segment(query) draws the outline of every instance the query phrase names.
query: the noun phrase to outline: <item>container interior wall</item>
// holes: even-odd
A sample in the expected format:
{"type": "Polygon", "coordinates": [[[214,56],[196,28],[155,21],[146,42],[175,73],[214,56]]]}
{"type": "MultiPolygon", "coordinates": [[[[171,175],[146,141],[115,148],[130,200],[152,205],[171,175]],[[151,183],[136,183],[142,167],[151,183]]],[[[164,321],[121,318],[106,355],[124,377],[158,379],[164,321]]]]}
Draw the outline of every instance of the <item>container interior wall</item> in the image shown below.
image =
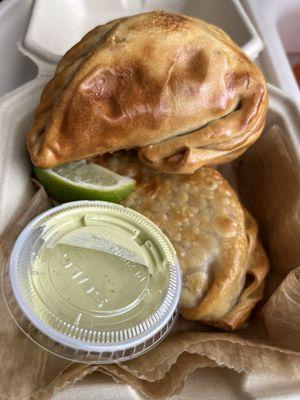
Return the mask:
{"type": "Polygon", "coordinates": [[[242,201],[256,219],[259,225],[260,233],[271,261],[271,271],[269,281],[273,283],[269,288],[270,294],[288,272],[300,265],[300,252],[299,239],[300,229],[299,225],[300,187],[300,165],[297,150],[289,137],[285,119],[279,114],[271,110],[268,114],[266,128],[260,139],[239,159],[234,164],[234,168],[240,197],[242,201]]]}
{"type": "Polygon", "coordinates": [[[0,41],[1,66],[0,71],[0,96],[10,92],[14,89],[37,76],[38,70],[37,66],[27,57],[26,57],[18,51],[17,43],[21,41],[24,36],[31,10],[32,0],[23,0],[20,2],[4,2],[0,4],[4,9],[0,16],[0,30],[1,34],[0,41]]]}
{"type": "Polygon", "coordinates": [[[24,49],[38,56],[41,60],[45,60],[50,63],[56,63],[64,53],[78,41],[85,34],[96,26],[114,19],[143,12],[149,12],[157,9],[181,13],[201,18],[222,28],[253,58],[261,49],[261,42],[255,34],[250,23],[246,18],[236,0],[203,0],[199,1],[183,0],[112,0],[108,2],[103,0],[76,0],[77,7],[73,7],[73,1],[65,0],[62,5],[61,0],[37,0],[34,4],[33,13],[24,40],[24,49]],[[46,28],[49,24],[49,15],[51,17],[51,28],[46,28]]]}

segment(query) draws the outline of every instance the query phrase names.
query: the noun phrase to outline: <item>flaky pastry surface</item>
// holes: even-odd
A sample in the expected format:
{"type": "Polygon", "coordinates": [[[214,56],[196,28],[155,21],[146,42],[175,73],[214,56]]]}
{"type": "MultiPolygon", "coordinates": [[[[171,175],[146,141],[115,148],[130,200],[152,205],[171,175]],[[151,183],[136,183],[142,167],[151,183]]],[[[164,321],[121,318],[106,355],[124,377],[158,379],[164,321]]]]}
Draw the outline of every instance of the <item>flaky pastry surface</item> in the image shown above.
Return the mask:
{"type": "Polygon", "coordinates": [[[123,149],[139,148],[139,156],[142,162],[156,170],[172,173],[191,173],[204,165],[213,165],[230,161],[245,151],[259,136],[263,128],[267,104],[267,93],[265,81],[260,71],[234,42],[222,30],[199,19],[160,11],[156,11],[116,20],[92,30],[61,59],[53,78],[45,88],[35,115],[33,124],[27,136],[27,144],[33,163],[43,168],[53,167],[68,162],[123,149]]]}
{"type": "Polygon", "coordinates": [[[231,330],[241,327],[255,305],[263,296],[264,279],[268,270],[268,260],[257,236],[257,224],[251,215],[242,207],[236,194],[219,172],[209,167],[203,167],[193,175],[171,175],[156,173],[140,163],[133,152],[120,152],[99,158],[97,162],[121,174],[131,176],[137,180],[137,189],[125,200],[124,204],[142,213],[154,222],[167,234],[174,246],[179,258],[183,279],[181,302],[181,313],[185,318],[231,330]]]}

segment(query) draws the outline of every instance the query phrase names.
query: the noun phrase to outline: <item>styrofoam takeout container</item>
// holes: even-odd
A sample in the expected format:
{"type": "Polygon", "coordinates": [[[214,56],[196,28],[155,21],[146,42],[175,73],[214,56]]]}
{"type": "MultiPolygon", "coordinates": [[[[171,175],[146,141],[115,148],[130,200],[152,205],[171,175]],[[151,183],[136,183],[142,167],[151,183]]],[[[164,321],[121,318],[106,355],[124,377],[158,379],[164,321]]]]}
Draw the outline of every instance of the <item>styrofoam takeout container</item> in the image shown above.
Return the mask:
{"type": "Polygon", "coordinates": [[[0,51],[1,57],[0,80],[0,97],[26,82],[36,77],[38,70],[37,65],[19,51],[15,44],[22,41],[26,31],[31,11],[32,1],[34,0],[11,0],[9,1],[5,0],[0,3],[0,51]]]}
{"type": "Polygon", "coordinates": [[[247,10],[254,20],[257,28],[264,42],[265,46],[260,56],[261,64],[265,68],[267,80],[278,86],[291,95],[300,108],[300,88],[299,88],[291,68],[291,64],[300,62],[300,0],[244,0],[243,2],[247,10]]]}
{"type": "MultiPolygon", "coordinates": [[[[18,140],[20,133],[20,128],[24,121],[29,122],[32,116],[32,110],[33,106],[37,101],[40,94],[41,90],[47,79],[43,78],[39,78],[16,91],[13,95],[8,97],[2,104],[2,108],[9,112],[6,123],[11,122],[8,129],[2,129],[3,120],[0,119],[0,131],[6,132],[6,141],[12,146],[8,146],[7,160],[10,160],[9,164],[4,163],[0,167],[7,176],[6,184],[1,187],[1,196],[6,206],[12,205],[12,212],[16,210],[14,207],[17,203],[20,208],[25,205],[24,200],[30,197],[28,190],[32,190],[29,178],[30,174],[30,168],[28,164],[25,147],[23,143],[18,140]],[[16,171],[20,184],[23,180],[23,185],[15,186],[13,176],[15,175],[12,171],[16,171]],[[13,109],[18,111],[13,113],[13,109]]],[[[270,103],[267,118],[266,131],[275,124],[279,126],[292,143],[296,157],[300,146],[300,141],[298,132],[300,131],[300,112],[292,101],[280,90],[269,85],[270,103]]],[[[244,384],[244,389],[240,389],[240,395],[236,395],[237,386],[235,374],[233,384],[230,380],[225,384],[227,388],[227,397],[215,390],[213,399],[240,399],[248,393],[255,395],[254,399],[260,399],[260,396],[256,396],[256,391],[259,393],[264,392],[264,384],[268,389],[268,395],[263,399],[272,399],[272,391],[269,385],[272,385],[272,381],[265,376],[262,382],[250,374],[243,378],[244,384]]],[[[197,389],[199,389],[194,381],[189,381],[190,386],[188,394],[184,397],[177,397],[177,399],[198,399],[197,389]]],[[[215,385],[213,369],[209,375],[206,371],[206,382],[210,382],[211,386],[215,385]]],[[[136,398],[137,396],[126,392],[124,399],[136,398]]],[[[251,149],[253,153],[255,150],[255,144],[251,149]]],[[[278,394],[278,387],[276,387],[276,397],[278,394]]],[[[3,212],[6,210],[2,208],[3,212]]]]}
{"type": "MultiPolygon", "coordinates": [[[[54,0],[50,2],[46,0],[36,0],[33,4],[25,0],[32,9],[32,15],[24,39],[19,45],[20,50],[37,65],[39,72],[36,78],[0,100],[0,124],[3,128],[0,135],[3,144],[8,136],[10,151],[0,153],[0,185],[2,189],[0,193],[0,234],[12,217],[32,195],[32,186],[29,178],[30,174],[30,164],[27,159],[23,157],[25,142],[24,134],[30,125],[33,111],[39,100],[40,94],[45,84],[49,79],[49,75],[53,74],[57,61],[65,51],[96,25],[104,23],[113,18],[152,10],[158,8],[198,16],[223,28],[245,51],[252,58],[256,57],[262,47],[262,43],[240,4],[237,0],[225,0],[221,2],[217,0],[204,0],[200,2],[187,0],[112,0],[108,2],[104,0],[77,0],[75,8],[73,0],[54,0]],[[11,181],[17,188],[20,195],[8,196],[11,181]],[[25,99],[30,97],[33,92],[34,94],[24,116],[23,104],[25,99]],[[17,131],[24,137],[22,142],[13,134],[17,131]],[[14,168],[5,168],[5,164],[14,162],[14,168]],[[19,118],[15,119],[16,111],[19,118]]],[[[13,58],[12,63],[19,63],[18,59],[13,58]]],[[[17,4],[17,0],[13,0],[17,4]]]]}
{"type": "MultiPolygon", "coordinates": [[[[205,0],[200,1],[184,0],[178,1],[170,0],[162,1],[142,0],[138,3],[134,0],[125,1],[77,0],[76,5],[78,9],[74,8],[74,2],[70,0],[61,1],[55,0],[48,2],[41,0],[35,2],[35,20],[43,31],[38,34],[32,20],[24,42],[20,49],[38,64],[39,74],[37,78],[21,87],[0,100],[0,141],[5,144],[5,151],[0,152],[0,231],[2,231],[31,196],[33,191],[30,179],[30,165],[26,152],[24,134],[30,123],[34,109],[44,86],[54,68],[59,55],[71,45],[84,33],[98,23],[117,17],[116,11],[122,15],[140,12],[147,2],[153,8],[161,8],[197,15],[220,26],[238,42],[253,59],[262,47],[261,42],[238,1],[205,0]],[[56,31],[60,32],[59,41],[59,52],[55,46],[56,31]],[[88,7],[93,7],[93,16],[89,17],[88,7]],[[44,16],[40,14],[44,2],[44,16]],[[45,46],[44,39],[52,41],[45,46]],[[136,8],[129,11],[128,6],[133,7],[134,3],[136,8]],[[80,28],[72,30],[72,25],[80,28]],[[83,21],[82,14],[88,19],[83,21]],[[62,36],[67,42],[62,43],[62,36]],[[39,34],[43,40],[39,42],[39,34]]],[[[209,399],[207,398],[236,400],[243,398],[266,399],[270,400],[276,398],[297,399],[299,388],[294,381],[287,396],[288,381],[283,381],[281,393],[278,381],[273,392],[274,381],[268,376],[259,377],[253,374],[239,374],[226,369],[216,369],[204,368],[198,370],[188,378],[184,391],[180,395],[172,397],[174,400],[209,399]]],[[[278,89],[270,86],[270,101],[266,129],[270,128],[275,123],[280,126],[293,143],[294,149],[297,154],[299,147],[300,115],[294,104],[278,89]]],[[[65,390],[55,395],[56,400],[80,399],[84,397],[92,399],[99,397],[99,380],[104,382],[101,391],[105,398],[124,399],[136,399],[140,397],[128,388],[97,377],[89,381],[90,385],[84,387],[65,390]]],[[[10,11],[6,14],[8,23],[7,28],[14,32],[13,15],[23,16],[23,25],[33,1],[29,0],[4,0],[5,7],[0,8],[0,45],[5,44],[5,39],[1,34],[3,27],[3,9],[10,11]]],[[[3,62],[7,72],[12,64],[19,62],[15,53],[9,53],[3,62]]],[[[9,87],[15,87],[27,79],[18,75],[9,87]]],[[[255,144],[252,149],[255,153],[255,144]]],[[[268,70],[268,64],[264,67],[268,70]]]]}
{"type": "Polygon", "coordinates": [[[251,58],[255,58],[262,49],[262,43],[238,0],[204,0],[200,1],[182,0],[86,0],[83,1],[62,0],[36,0],[33,7],[32,14],[23,43],[23,51],[36,61],[39,66],[40,72],[51,72],[51,66],[56,64],[63,54],[78,41],[87,32],[96,26],[120,17],[160,9],[200,17],[224,29],[244,50],[251,58]],[[48,24],[51,19],[51,28],[48,24]]]}

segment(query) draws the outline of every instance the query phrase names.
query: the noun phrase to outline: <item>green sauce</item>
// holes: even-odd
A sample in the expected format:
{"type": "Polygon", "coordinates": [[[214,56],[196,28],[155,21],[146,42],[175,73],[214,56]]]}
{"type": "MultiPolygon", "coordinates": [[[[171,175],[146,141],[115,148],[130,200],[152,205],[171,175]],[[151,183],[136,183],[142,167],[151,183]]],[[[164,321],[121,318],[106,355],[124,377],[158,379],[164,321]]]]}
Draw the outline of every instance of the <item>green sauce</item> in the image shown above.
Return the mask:
{"type": "Polygon", "coordinates": [[[21,294],[31,314],[43,324],[59,333],[80,341],[91,343],[116,343],[138,336],[152,327],[168,312],[170,289],[174,283],[174,278],[170,274],[171,268],[177,260],[172,245],[157,227],[141,215],[121,206],[102,203],[102,208],[89,206],[83,202],[82,207],[70,207],[43,219],[36,223],[19,259],[19,264],[26,263],[26,257],[30,251],[30,262],[28,268],[20,267],[17,278],[21,294]]]}

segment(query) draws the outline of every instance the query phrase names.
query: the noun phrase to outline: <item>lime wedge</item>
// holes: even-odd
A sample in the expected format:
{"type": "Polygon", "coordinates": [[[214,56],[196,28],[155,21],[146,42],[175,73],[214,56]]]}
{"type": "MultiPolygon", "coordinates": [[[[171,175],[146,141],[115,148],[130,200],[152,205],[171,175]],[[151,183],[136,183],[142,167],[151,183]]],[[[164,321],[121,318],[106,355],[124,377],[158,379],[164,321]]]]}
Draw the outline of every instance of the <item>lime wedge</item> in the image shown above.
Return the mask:
{"type": "Polygon", "coordinates": [[[130,194],[135,189],[135,181],[129,177],[121,176],[103,167],[93,163],[88,163],[85,160],[66,164],[50,169],[42,169],[37,167],[33,167],[36,176],[39,181],[44,187],[48,194],[55,200],[62,202],[67,202],[77,200],[102,200],[114,202],[119,202],[130,194]]]}

